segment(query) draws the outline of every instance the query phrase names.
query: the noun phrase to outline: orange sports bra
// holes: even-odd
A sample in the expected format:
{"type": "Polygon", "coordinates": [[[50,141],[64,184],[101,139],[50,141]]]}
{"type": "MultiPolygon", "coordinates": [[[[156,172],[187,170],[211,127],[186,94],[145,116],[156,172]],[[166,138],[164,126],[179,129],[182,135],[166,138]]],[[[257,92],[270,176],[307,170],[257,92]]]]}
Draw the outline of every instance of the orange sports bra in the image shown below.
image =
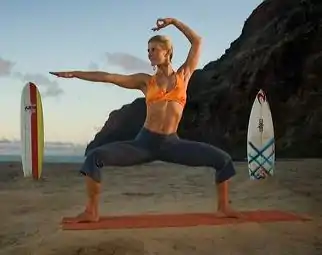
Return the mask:
{"type": "Polygon", "coordinates": [[[156,80],[156,76],[154,74],[151,78],[148,84],[146,94],[146,103],[149,104],[156,102],[165,101],[173,101],[177,102],[183,106],[186,104],[186,97],[187,99],[186,90],[186,86],[185,86],[183,77],[177,73],[176,74],[176,82],[175,86],[172,90],[167,92],[158,87],[156,80]]]}

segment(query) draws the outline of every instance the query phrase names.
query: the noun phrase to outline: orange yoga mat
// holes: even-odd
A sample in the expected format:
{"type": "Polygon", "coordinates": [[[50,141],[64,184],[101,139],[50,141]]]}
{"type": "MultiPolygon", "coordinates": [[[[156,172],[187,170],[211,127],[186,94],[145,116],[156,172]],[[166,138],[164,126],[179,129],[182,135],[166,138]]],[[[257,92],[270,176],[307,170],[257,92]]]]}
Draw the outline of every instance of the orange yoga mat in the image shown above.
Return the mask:
{"type": "Polygon", "coordinates": [[[87,230],[110,229],[142,228],[154,228],[177,227],[188,227],[206,225],[218,225],[233,224],[249,222],[257,222],[262,223],[266,222],[289,221],[300,221],[309,220],[309,218],[291,213],[275,210],[267,211],[269,210],[258,210],[254,211],[242,211],[243,219],[217,217],[215,213],[192,213],[170,214],[131,215],[119,216],[102,216],[99,221],[94,223],[77,223],[74,218],[66,217],[62,219],[62,228],[65,230],[87,230]]]}

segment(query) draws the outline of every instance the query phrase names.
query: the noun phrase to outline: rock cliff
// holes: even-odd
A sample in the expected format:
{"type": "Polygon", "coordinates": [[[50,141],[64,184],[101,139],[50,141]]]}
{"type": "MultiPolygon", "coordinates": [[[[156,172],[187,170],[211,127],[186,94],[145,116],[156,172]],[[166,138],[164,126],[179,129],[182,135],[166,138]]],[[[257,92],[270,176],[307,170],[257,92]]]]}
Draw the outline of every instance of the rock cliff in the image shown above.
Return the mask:
{"type": "MultiPolygon", "coordinates": [[[[322,0],[265,0],[252,13],[245,23],[240,36],[230,46],[220,58],[207,64],[204,68],[195,71],[190,81],[188,91],[188,102],[178,132],[181,137],[213,144],[227,151],[236,159],[246,158],[246,140],[249,115],[254,98],[259,89],[263,89],[266,93],[271,107],[276,137],[276,157],[322,157],[322,18],[322,0]]],[[[102,129],[89,144],[86,151],[103,143],[134,138],[144,121],[146,112],[144,98],[138,98],[132,103],[112,112],[102,129]]]]}

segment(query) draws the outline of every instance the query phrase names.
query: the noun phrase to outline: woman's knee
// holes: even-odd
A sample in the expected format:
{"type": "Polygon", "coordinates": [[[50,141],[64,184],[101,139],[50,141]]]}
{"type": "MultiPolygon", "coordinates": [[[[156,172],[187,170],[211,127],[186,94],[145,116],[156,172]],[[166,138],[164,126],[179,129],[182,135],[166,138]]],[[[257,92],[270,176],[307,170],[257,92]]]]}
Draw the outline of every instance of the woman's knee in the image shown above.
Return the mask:
{"type": "Polygon", "coordinates": [[[213,162],[214,162],[215,166],[219,171],[222,167],[223,169],[227,164],[231,162],[232,160],[231,156],[226,152],[223,150],[215,147],[211,147],[213,148],[212,151],[211,155],[210,155],[213,162]]]}
{"type": "Polygon", "coordinates": [[[232,158],[229,153],[228,153],[224,151],[223,152],[223,156],[225,164],[225,165],[232,162],[233,161],[232,158]]]}
{"type": "Polygon", "coordinates": [[[108,165],[111,160],[110,158],[110,154],[108,150],[104,148],[100,147],[98,147],[98,148],[90,150],[87,156],[85,161],[87,161],[99,168],[101,168],[104,166],[108,165]]]}
{"type": "Polygon", "coordinates": [[[82,174],[87,176],[93,179],[94,181],[99,182],[101,181],[101,174],[100,170],[103,166],[103,162],[100,158],[100,154],[98,150],[92,150],[87,156],[80,171],[81,173],[82,174]]]}
{"type": "Polygon", "coordinates": [[[229,179],[236,174],[236,173],[232,158],[227,152],[221,150],[221,156],[222,158],[220,166],[217,166],[216,177],[216,181],[219,183],[225,181],[229,179]]]}

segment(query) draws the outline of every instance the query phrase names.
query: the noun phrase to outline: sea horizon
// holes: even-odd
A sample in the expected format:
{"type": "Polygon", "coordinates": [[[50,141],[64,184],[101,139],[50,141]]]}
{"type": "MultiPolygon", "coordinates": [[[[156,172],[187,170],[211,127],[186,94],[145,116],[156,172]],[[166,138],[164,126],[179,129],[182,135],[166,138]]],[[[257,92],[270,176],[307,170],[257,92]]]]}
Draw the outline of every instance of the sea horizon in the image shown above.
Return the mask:
{"type": "MultiPolygon", "coordinates": [[[[44,155],[44,163],[82,163],[84,160],[85,159],[83,155],[67,154],[68,155],[54,154],[46,154],[48,155],[44,155]]],[[[21,155],[17,154],[0,154],[0,162],[3,163],[17,162],[21,162],[21,155]]]]}

